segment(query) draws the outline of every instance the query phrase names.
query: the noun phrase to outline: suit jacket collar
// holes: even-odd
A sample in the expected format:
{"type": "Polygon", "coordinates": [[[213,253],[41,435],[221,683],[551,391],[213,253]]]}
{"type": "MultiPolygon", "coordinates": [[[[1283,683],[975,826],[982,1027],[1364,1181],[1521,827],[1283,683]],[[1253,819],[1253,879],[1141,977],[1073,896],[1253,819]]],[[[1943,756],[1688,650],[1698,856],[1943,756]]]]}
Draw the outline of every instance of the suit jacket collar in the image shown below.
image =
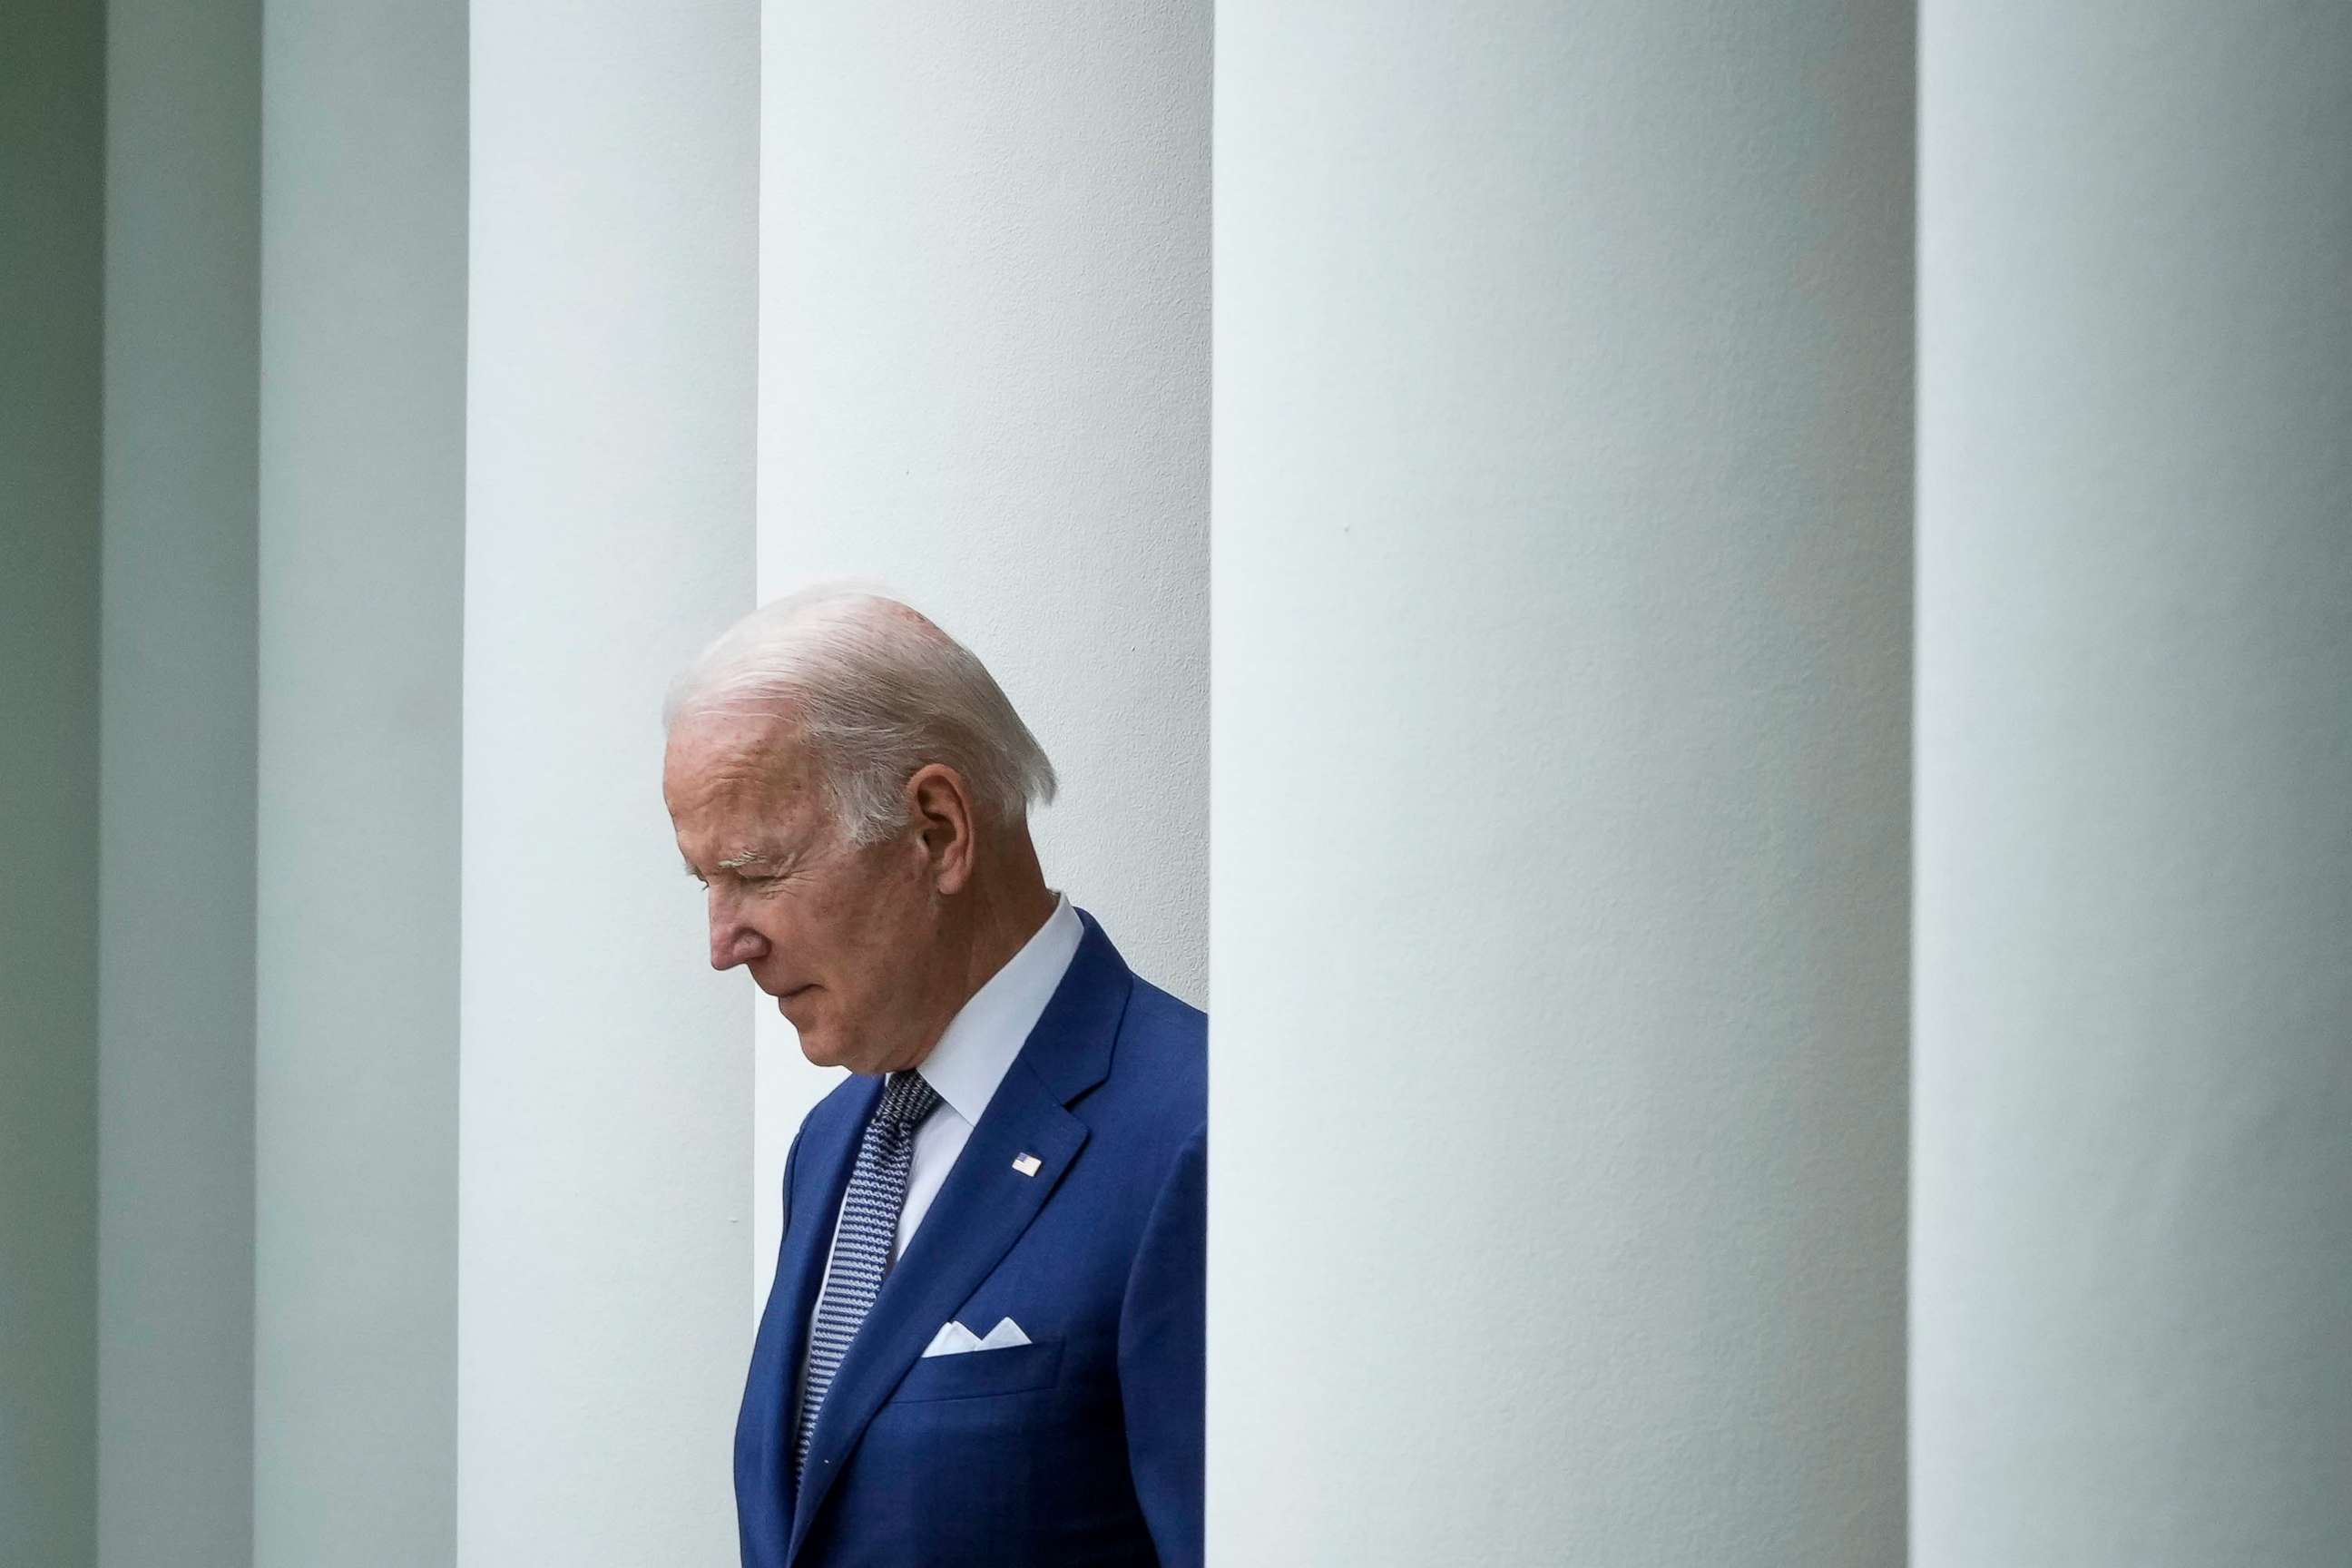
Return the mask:
{"type": "Polygon", "coordinates": [[[920,1067],[921,1075],[945,1101],[945,1106],[969,1126],[976,1124],[1065,977],[1086,934],[1086,924],[1066,898],[1056,898],[1055,910],[1027,941],[960,1009],[920,1067]]]}
{"type": "MultiPolygon", "coordinates": [[[[1087,1142],[1089,1130],[1069,1108],[1108,1075],[1118,1026],[1133,987],[1133,976],[1094,918],[1081,909],[1086,932],[1064,978],[982,1116],[929,1213],[889,1276],[845,1356],[818,1417],[794,1509],[787,1563],[797,1554],[828,1492],[874,1415],[943,1322],[950,1319],[1024,1232],[1087,1142]],[[1013,1162],[1024,1155],[1035,1158],[1034,1174],[1024,1174],[1013,1162]]],[[[822,1204],[791,1252],[791,1282],[798,1302],[786,1364],[797,1368],[838,1208],[881,1083],[878,1079],[815,1147],[803,1150],[822,1204]]]]}
{"type": "Polygon", "coordinates": [[[1059,1105],[1069,1106],[1108,1076],[1116,1034],[1133,986],[1133,975],[1093,915],[1078,909],[1085,933],[1061,983],[1015,1061],[1013,1072],[1028,1071],[1059,1105]]]}

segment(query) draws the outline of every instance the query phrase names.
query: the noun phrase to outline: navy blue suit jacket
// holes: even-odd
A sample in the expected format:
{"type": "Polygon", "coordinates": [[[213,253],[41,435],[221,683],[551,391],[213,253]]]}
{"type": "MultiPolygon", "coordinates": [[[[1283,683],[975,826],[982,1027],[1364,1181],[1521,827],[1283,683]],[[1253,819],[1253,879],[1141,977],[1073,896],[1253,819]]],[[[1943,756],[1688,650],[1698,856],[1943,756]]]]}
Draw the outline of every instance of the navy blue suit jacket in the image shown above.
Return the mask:
{"type": "Polygon", "coordinates": [[[1086,931],[1071,964],[848,1349],[820,1414],[797,1494],[790,1460],[797,1377],[837,1214],[881,1079],[851,1076],[809,1114],[791,1151],[784,1181],[785,1225],[775,1280],[759,1327],[736,1436],[734,1477],[745,1568],[1054,1568],[1054,1564],[1197,1564],[1202,1561],[1205,1184],[1205,1015],[1133,975],[1094,919],[1080,910],[1086,931]],[[1030,1336],[1027,1345],[924,1359],[920,1352],[950,1319],[982,1335],[1009,1316],[1030,1336]],[[1024,1154],[1039,1162],[1033,1176],[1013,1164],[1024,1154]]]}

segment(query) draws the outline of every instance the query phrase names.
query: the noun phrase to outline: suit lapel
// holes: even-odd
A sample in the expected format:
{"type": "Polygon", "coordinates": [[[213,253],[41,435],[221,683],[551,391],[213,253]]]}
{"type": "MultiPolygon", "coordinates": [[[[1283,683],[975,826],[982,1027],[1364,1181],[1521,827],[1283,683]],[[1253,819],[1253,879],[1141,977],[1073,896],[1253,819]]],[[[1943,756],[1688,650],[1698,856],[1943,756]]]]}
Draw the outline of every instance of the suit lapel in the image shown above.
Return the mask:
{"type": "MultiPolygon", "coordinates": [[[[929,1341],[1002,1260],[1034,1218],[1088,1138],[1087,1128],[1065,1107],[1108,1075],[1112,1041],[1132,984],[1131,975],[1096,922],[1081,910],[1087,932],[1061,984],[992,1100],[905,1254],[889,1275],[846,1354],[820,1413],[793,1516],[791,1553],[796,1553],[841,1467],[875,1415],[929,1341]],[[1013,1162],[1024,1154],[1038,1161],[1034,1174],[1024,1174],[1013,1162]]],[[[823,1269],[824,1247],[820,1246],[809,1290],[823,1269]]],[[[803,1337],[813,1300],[800,1318],[803,1337]]]]}

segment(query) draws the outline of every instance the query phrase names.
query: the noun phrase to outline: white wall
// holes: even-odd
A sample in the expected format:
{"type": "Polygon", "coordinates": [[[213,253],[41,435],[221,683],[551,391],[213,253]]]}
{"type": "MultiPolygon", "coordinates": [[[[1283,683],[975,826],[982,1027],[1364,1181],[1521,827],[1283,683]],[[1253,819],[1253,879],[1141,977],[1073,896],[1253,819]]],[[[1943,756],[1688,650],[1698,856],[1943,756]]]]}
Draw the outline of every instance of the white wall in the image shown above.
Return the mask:
{"type": "MultiPolygon", "coordinates": [[[[935,2],[907,7],[767,5],[762,37],[759,580],[762,600],[821,576],[881,579],[938,619],[985,661],[1056,764],[1062,798],[1034,824],[1049,881],[1097,915],[1138,972],[1201,1004],[1205,998],[1210,9],[1203,0],[1103,7],[1066,3],[1009,11],[935,2]]],[[[781,1163],[803,1111],[838,1079],[803,1062],[788,1025],[761,1005],[754,1299],[763,1299],[774,1262],[781,1163]]],[[[743,1005],[740,975],[713,982],[743,1005]]]]}
{"type": "Polygon", "coordinates": [[[1917,879],[1912,1358],[1914,1560],[1925,1568],[2002,1565],[2342,1564],[2352,1548],[2352,11],[2313,5],[1937,4],[1923,15],[1917,879]]]}
{"type": "Polygon", "coordinates": [[[407,1568],[451,1562],[455,1531],[459,649],[463,563],[466,299],[466,7],[453,0],[387,7],[357,0],[272,0],[265,45],[260,400],[254,1559],[257,1568],[407,1568]]]}
{"type": "Polygon", "coordinates": [[[104,15],[96,0],[45,0],[0,11],[0,1563],[88,1564],[94,1554],[96,1360],[98,726],[104,15]]]}
{"type": "Polygon", "coordinates": [[[730,1439],[751,1330],[740,1294],[749,1266],[750,1030],[741,999],[703,970],[702,902],[680,869],[659,792],[661,692],[672,672],[751,602],[758,12],[751,0],[638,0],[583,11],[549,0],[480,0],[472,6],[462,921],[457,1562],[465,1568],[549,1562],[587,1568],[728,1561],[734,1552],[730,1439]]]}
{"type": "Polygon", "coordinates": [[[115,0],[108,8],[100,909],[99,1563],[105,1568],[246,1568],[251,1558],[254,1026],[255,528],[260,6],[253,1],[115,0]]]}
{"type": "Polygon", "coordinates": [[[1881,1568],[1903,1552],[1903,1319],[1912,34],[1907,5],[1789,0],[1751,8],[1644,4],[1235,7],[1220,16],[1217,42],[1212,1122],[1208,1505],[1211,1559],[1232,1564],[1782,1563],[1881,1568]]]}

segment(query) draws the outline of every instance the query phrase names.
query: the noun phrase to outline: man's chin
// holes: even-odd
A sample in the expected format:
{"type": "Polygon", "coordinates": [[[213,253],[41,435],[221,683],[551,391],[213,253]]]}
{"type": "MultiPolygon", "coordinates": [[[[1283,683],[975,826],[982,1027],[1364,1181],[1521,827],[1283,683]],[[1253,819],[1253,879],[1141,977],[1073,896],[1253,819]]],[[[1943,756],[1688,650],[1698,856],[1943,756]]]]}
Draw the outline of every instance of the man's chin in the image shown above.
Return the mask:
{"type": "Polygon", "coordinates": [[[787,1015],[787,1021],[793,1023],[802,1055],[814,1066],[829,1068],[849,1066],[846,1046],[830,1031],[818,1025],[804,1025],[792,1021],[787,1015]]]}
{"type": "Polygon", "coordinates": [[[847,1065],[842,1055],[829,1042],[820,1039],[813,1041],[810,1036],[804,1033],[800,1036],[801,1051],[804,1058],[813,1066],[826,1068],[841,1068],[847,1065]]]}

